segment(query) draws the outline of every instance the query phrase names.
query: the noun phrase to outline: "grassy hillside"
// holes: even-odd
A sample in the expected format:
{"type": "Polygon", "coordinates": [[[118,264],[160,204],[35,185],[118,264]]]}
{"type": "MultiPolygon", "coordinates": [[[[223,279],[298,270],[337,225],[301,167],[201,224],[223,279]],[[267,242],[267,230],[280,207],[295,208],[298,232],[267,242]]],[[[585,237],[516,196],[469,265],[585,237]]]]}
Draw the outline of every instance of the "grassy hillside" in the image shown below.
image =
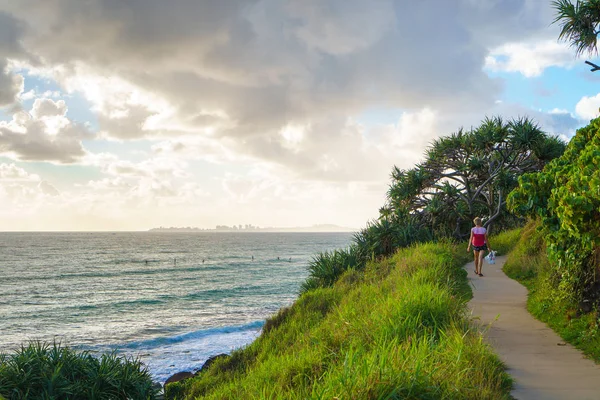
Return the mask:
{"type": "Polygon", "coordinates": [[[266,323],[263,334],[248,347],[234,352],[231,358],[218,360],[197,378],[168,386],[167,397],[174,399],[206,398],[211,399],[330,399],[334,398],[347,399],[498,399],[509,398],[511,381],[499,360],[469,323],[466,304],[471,295],[463,266],[469,256],[464,247],[447,244],[424,244],[401,250],[392,257],[378,262],[369,262],[363,271],[349,270],[331,287],[314,289],[305,293],[289,308],[283,309],[266,323]]]}
{"type": "Polygon", "coordinates": [[[510,277],[524,284],[529,290],[529,294],[527,306],[530,313],[541,321],[546,323],[565,340],[578,348],[597,362],[600,362],[600,329],[598,323],[598,311],[592,309],[592,304],[589,305],[590,310],[584,310],[585,304],[574,302],[571,298],[560,295],[560,278],[556,273],[556,268],[552,268],[547,255],[547,247],[539,222],[532,221],[523,230],[518,244],[510,254],[504,268],[505,273],[510,277]]]}

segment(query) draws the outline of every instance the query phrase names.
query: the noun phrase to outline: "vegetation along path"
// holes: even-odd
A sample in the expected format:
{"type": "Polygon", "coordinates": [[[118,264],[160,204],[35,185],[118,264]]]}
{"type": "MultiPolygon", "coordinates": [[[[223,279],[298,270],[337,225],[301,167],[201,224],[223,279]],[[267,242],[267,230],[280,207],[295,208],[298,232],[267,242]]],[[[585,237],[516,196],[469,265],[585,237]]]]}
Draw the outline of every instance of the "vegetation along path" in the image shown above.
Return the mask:
{"type": "Polygon", "coordinates": [[[600,367],[590,360],[585,358],[578,350],[563,341],[558,335],[543,323],[533,318],[526,309],[527,289],[517,282],[507,277],[501,270],[507,257],[497,257],[495,266],[484,263],[483,270],[484,278],[474,275],[474,262],[468,263],[465,267],[468,273],[474,296],[469,304],[474,318],[479,318],[480,323],[488,330],[486,335],[489,341],[508,368],[508,373],[516,380],[512,394],[518,400],[535,399],[598,399],[600,395],[600,367]]]}

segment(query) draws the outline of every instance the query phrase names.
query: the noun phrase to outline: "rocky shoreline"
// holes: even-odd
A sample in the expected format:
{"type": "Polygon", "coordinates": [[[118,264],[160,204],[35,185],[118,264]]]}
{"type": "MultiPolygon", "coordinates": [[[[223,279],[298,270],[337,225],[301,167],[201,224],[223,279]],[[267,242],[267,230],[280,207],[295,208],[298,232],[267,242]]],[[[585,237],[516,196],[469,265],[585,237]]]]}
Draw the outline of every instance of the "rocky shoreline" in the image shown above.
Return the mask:
{"type": "Polygon", "coordinates": [[[173,383],[182,381],[199,375],[218,359],[224,358],[228,358],[231,356],[228,354],[222,353],[211,357],[207,359],[200,369],[194,372],[184,371],[178,372],[169,377],[162,386],[163,391],[165,390],[167,385],[173,383]]]}

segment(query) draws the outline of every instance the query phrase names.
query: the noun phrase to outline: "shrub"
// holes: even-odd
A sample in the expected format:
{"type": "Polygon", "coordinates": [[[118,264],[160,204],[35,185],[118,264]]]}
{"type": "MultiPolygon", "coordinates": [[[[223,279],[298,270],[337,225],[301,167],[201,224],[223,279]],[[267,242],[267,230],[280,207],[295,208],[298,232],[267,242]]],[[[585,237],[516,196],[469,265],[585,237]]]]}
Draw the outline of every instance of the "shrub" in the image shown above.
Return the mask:
{"type": "Polygon", "coordinates": [[[346,249],[329,251],[317,254],[309,263],[308,268],[309,276],[306,282],[301,285],[301,293],[321,287],[331,287],[342,274],[349,269],[364,268],[364,260],[362,259],[357,245],[352,245],[346,249]]]}
{"type": "Polygon", "coordinates": [[[149,372],[139,360],[120,357],[113,353],[95,357],[87,351],[78,352],[56,343],[31,342],[27,347],[23,346],[13,354],[0,354],[0,397],[4,396],[7,400],[32,399],[154,399],[156,394],[149,372]]]}
{"type": "Polygon", "coordinates": [[[597,312],[583,313],[593,307],[590,302],[576,303],[562,296],[556,296],[560,276],[557,268],[550,263],[546,244],[544,238],[544,231],[539,220],[531,221],[524,227],[519,241],[514,250],[509,253],[507,261],[504,266],[504,270],[510,277],[519,281],[530,289],[526,307],[534,317],[547,324],[565,340],[580,349],[588,356],[593,358],[596,362],[600,362],[600,331],[597,312]],[[587,308],[582,310],[582,306],[587,308]]]}
{"type": "Polygon", "coordinates": [[[540,218],[544,233],[544,238],[548,246],[548,254],[556,277],[555,296],[565,301],[575,302],[583,300],[594,302],[600,302],[600,280],[597,273],[600,268],[600,119],[595,119],[587,126],[578,130],[574,138],[570,141],[564,154],[559,158],[552,161],[539,173],[525,174],[519,178],[519,187],[509,195],[508,204],[512,211],[523,215],[540,218]]]}

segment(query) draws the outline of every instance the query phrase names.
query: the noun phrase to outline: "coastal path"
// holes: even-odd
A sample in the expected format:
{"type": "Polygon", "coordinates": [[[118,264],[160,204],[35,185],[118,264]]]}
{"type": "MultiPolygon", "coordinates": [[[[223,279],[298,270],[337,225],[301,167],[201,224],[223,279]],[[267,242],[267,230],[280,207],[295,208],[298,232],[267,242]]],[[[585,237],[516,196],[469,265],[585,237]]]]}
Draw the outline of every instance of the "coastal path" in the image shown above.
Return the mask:
{"type": "Polygon", "coordinates": [[[526,400],[600,399],[600,367],[590,360],[585,358],[581,352],[563,341],[555,332],[529,314],[526,309],[527,289],[517,282],[507,277],[502,271],[506,256],[498,256],[494,265],[489,265],[484,260],[483,271],[484,277],[475,276],[474,263],[470,262],[465,266],[473,292],[473,298],[469,303],[473,316],[484,329],[487,340],[508,368],[507,372],[512,376],[515,382],[512,394],[515,399],[526,400]]]}

